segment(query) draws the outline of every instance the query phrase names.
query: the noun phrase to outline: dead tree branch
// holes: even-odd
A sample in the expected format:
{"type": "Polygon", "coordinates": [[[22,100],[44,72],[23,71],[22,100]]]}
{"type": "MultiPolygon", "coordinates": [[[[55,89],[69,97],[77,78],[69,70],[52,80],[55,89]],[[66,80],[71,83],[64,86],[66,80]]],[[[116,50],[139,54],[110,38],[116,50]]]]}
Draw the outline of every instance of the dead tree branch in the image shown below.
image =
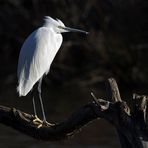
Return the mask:
{"type": "Polygon", "coordinates": [[[148,139],[148,132],[146,123],[147,119],[146,111],[147,105],[147,100],[148,100],[147,96],[142,95],[142,96],[135,94],[133,95],[133,99],[132,108],[129,108],[125,101],[122,101],[116,81],[112,78],[109,79],[111,95],[111,100],[107,101],[102,99],[97,98],[92,92],[91,94],[95,100],[82,107],[71,115],[70,117],[61,122],[50,125],[46,125],[40,126],[41,122],[32,122],[35,118],[34,116],[23,112],[14,108],[10,108],[2,106],[0,106],[0,123],[5,124],[3,125],[9,126],[23,133],[40,140],[51,141],[65,139],[70,137],[76,133],[79,132],[82,127],[86,125],[91,121],[96,119],[103,118],[112,124],[116,128],[120,141],[122,148],[146,148],[148,139]]]}

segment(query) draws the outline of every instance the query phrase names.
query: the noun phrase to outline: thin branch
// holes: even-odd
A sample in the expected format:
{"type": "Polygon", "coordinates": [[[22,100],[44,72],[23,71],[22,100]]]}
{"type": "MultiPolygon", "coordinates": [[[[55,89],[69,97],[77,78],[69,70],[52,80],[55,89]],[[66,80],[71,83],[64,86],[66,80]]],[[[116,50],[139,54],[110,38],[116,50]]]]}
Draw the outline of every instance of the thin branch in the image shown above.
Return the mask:
{"type": "Polygon", "coordinates": [[[119,102],[123,101],[122,100],[120,96],[120,94],[118,86],[116,80],[113,78],[109,78],[108,80],[110,85],[112,97],[112,101],[115,102],[121,101],[119,102]]]}

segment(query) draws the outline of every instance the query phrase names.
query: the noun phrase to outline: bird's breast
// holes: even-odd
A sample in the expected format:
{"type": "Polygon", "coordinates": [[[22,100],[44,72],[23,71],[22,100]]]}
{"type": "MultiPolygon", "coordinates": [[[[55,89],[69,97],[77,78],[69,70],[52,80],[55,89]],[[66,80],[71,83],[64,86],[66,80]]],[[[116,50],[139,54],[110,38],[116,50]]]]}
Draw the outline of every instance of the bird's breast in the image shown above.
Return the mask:
{"type": "Polygon", "coordinates": [[[58,51],[60,47],[62,43],[62,41],[63,39],[61,34],[56,34],[55,39],[55,43],[56,47],[55,47],[58,51]]]}

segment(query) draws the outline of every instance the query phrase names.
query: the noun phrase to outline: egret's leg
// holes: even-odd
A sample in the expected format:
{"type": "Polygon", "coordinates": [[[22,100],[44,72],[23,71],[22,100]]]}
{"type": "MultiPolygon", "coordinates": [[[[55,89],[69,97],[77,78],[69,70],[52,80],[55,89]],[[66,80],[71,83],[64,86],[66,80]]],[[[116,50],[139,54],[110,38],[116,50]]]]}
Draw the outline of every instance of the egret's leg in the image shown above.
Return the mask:
{"type": "Polygon", "coordinates": [[[46,123],[46,116],[45,115],[43,103],[41,95],[41,89],[42,81],[42,77],[39,81],[38,87],[39,97],[42,111],[43,117],[43,122],[46,123]]]}
{"type": "Polygon", "coordinates": [[[34,97],[34,95],[32,99],[33,106],[34,116],[37,116],[36,107],[34,97]]]}
{"type": "Polygon", "coordinates": [[[34,123],[38,122],[36,123],[41,123],[42,125],[42,120],[39,119],[37,115],[36,106],[34,96],[33,92],[32,94],[32,98],[33,110],[35,119],[33,121],[34,123]]]}
{"type": "Polygon", "coordinates": [[[32,99],[33,111],[34,116],[37,116],[36,107],[34,96],[35,94],[33,89],[32,88],[31,93],[32,99]]]}

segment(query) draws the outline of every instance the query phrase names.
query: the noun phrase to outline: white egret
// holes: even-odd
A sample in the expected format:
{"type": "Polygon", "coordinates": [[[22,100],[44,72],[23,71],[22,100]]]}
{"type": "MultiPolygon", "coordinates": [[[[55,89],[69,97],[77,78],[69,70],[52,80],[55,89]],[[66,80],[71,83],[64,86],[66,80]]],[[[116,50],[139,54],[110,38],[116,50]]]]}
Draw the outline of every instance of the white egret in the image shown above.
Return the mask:
{"type": "MultiPolygon", "coordinates": [[[[79,32],[87,34],[88,32],[77,29],[70,28],[65,26],[63,22],[58,19],[56,20],[48,16],[45,17],[45,22],[43,26],[39,28],[29,35],[23,44],[20,53],[19,57],[17,74],[18,78],[18,85],[17,90],[19,94],[19,96],[26,96],[37,82],[39,82],[38,85],[38,89],[40,102],[43,116],[43,123],[46,123],[46,119],[42,100],[41,93],[41,85],[43,76],[48,74],[51,64],[63,41],[61,33],[68,32],[79,32]]],[[[35,106],[34,97],[33,99],[33,104],[35,116],[37,117],[35,106]]]]}

